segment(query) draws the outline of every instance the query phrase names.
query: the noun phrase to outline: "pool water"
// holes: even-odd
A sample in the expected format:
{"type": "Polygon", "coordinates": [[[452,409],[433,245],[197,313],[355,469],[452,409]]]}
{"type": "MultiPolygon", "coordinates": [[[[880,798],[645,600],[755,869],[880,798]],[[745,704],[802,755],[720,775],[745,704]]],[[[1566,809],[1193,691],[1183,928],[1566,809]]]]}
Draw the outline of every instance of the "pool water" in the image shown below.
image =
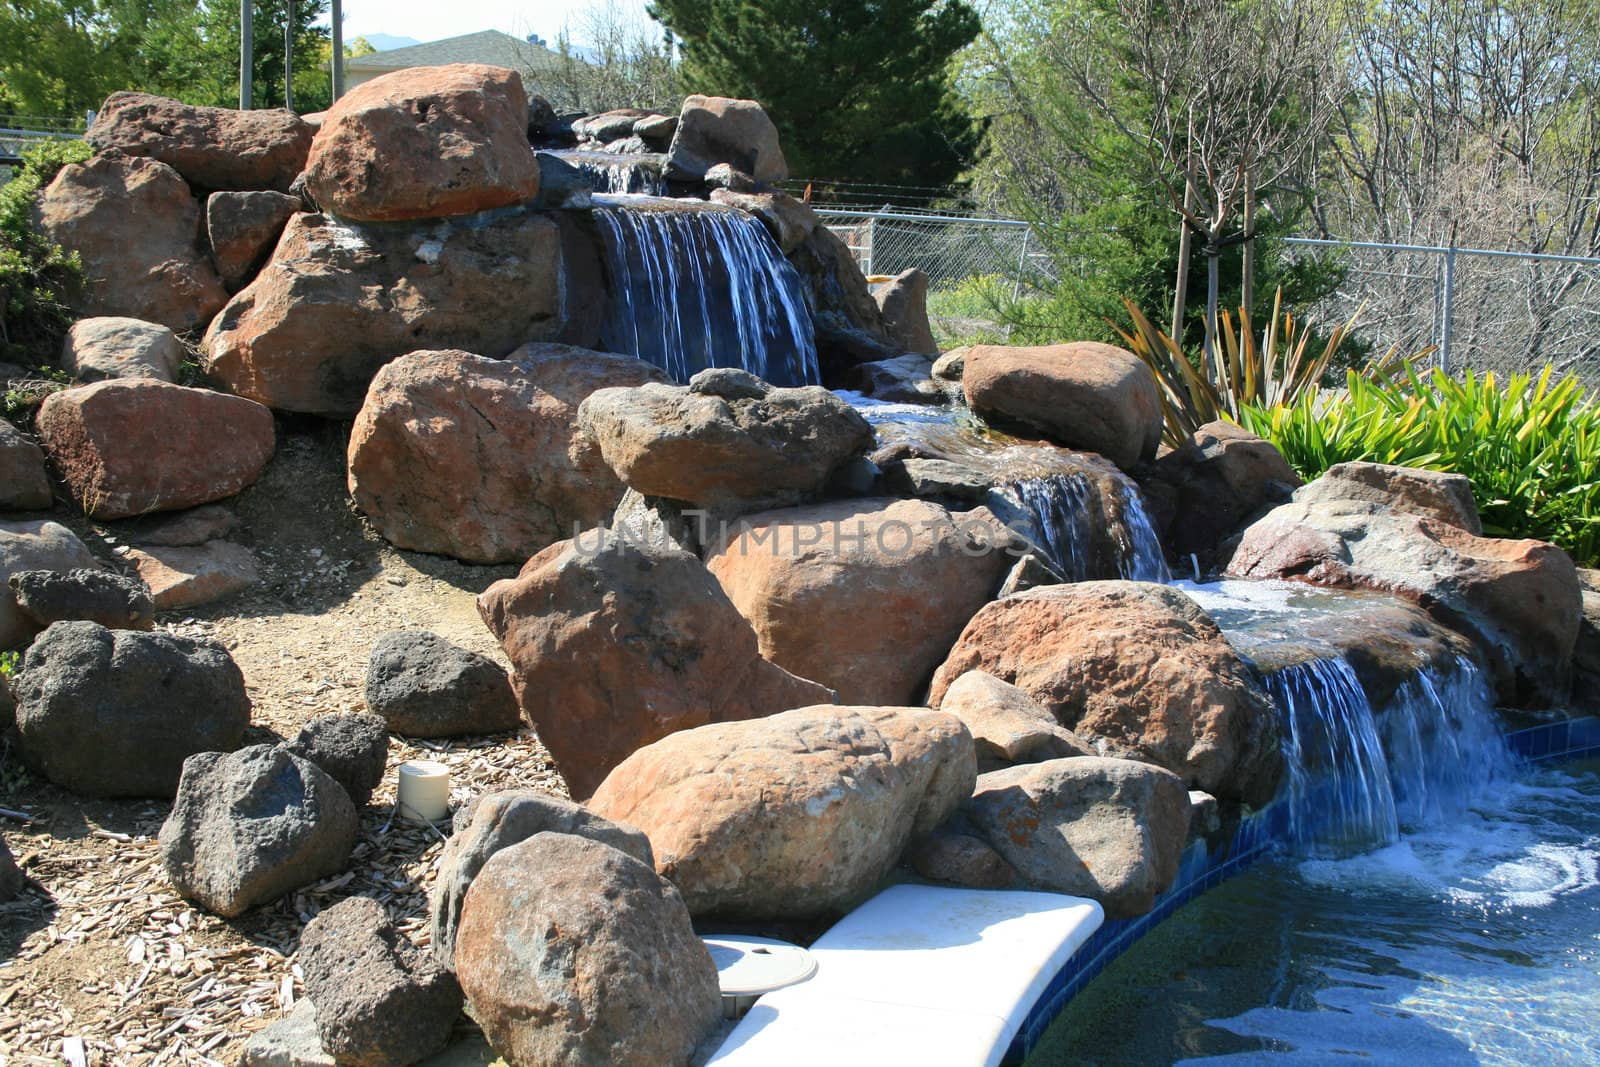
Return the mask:
{"type": "Polygon", "coordinates": [[[1070,1002],[1027,1061],[1027,1067],[1183,1063],[1403,1064],[1418,1067],[1446,1064],[1600,1064],[1600,762],[1518,770],[1511,781],[1494,783],[1468,808],[1429,825],[1404,827],[1398,844],[1342,859],[1270,859],[1187,905],[1135,945],[1070,1002]]]}

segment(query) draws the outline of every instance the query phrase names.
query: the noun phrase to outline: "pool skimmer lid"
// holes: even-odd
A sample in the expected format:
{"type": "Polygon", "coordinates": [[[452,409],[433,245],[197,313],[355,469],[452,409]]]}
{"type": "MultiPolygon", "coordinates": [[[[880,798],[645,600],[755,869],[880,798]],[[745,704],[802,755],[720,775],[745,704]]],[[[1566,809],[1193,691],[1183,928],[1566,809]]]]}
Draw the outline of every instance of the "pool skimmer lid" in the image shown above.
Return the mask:
{"type": "Polygon", "coordinates": [[[809,979],[818,970],[815,958],[803,947],[779,940],[755,936],[713,935],[702,938],[718,971],[724,1017],[730,1019],[741,1018],[762,995],[809,979]]]}

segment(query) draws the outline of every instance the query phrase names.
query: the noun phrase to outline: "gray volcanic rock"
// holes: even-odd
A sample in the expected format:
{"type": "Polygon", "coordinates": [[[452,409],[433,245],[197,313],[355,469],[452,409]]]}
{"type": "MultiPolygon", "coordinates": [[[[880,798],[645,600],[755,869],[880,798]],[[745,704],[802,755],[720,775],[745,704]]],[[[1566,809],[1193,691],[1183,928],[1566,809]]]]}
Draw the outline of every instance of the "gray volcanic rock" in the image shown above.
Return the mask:
{"type": "Polygon", "coordinates": [[[321,1043],[342,1065],[353,1067],[407,1067],[444,1048],[462,1006],[462,994],[456,979],[395,927],[381,904],[368,898],[351,897],[318,914],[302,931],[298,953],[308,996],[316,1006],[316,1021],[321,1043]]]}
{"type": "Polygon", "coordinates": [[[96,568],[65,571],[34,570],[13,572],[8,583],[19,609],[42,628],[59,621],[91,621],[113,629],[151,630],[154,625],[154,606],[148,589],[142,582],[111,571],[96,568]]]}
{"type": "Polygon", "coordinates": [[[367,706],[395,732],[408,737],[431,738],[493,733],[517,729],[523,722],[506,669],[488,657],[466,651],[427,631],[396,631],[381,636],[370,656],[365,693],[367,706]]]}
{"type": "Polygon", "coordinates": [[[362,713],[353,714],[333,713],[313,717],[287,745],[290,751],[316,765],[341,785],[357,808],[364,806],[383,779],[387,764],[388,734],[386,724],[380,716],[362,713]]]}
{"type": "Polygon", "coordinates": [[[280,746],[256,745],[232,753],[204,752],[186,759],[175,803],[158,836],[164,870],[180,894],[225,918],[234,918],[254,907],[345,869],[358,832],[358,813],[342,787],[315,765],[280,746]]]}
{"type": "Polygon", "coordinates": [[[49,509],[53,502],[53,493],[46,468],[42,450],[5,419],[0,419],[0,511],[49,509]]]}
{"type": "Polygon", "coordinates": [[[149,378],[174,383],[186,353],[175,332],[167,326],[126,317],[102,316],[82,319],[73,324],[64,340],[60,360],[62,368],[72,373],[76,381],[85,383],[114,378],[149,378]]]}
{"type": "Polygon", "coordinates": [[[58,785],[89,796],[172,796],[188,757],[201,752],[230,749],[239,744],[249,723],[250,704],[240,670],[220,643],[162,634],[110,629],[93,622],[71,621],[54,623],[30,646],[14,685],[21,750],[25,759],[58,785]]]}

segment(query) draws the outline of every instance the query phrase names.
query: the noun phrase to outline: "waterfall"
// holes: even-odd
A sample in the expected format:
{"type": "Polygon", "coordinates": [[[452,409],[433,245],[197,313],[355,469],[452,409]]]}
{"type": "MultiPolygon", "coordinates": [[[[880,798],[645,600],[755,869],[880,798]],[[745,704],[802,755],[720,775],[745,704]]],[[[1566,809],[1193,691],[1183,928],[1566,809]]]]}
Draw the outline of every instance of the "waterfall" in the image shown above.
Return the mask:
{"type": "Polygon", "coordinates": [[[665,196],[667,192],[666,183],[659,171],[630,162],[606,162],[579,158],[572,161],[588,180],[593,190],[598,193],[615,194],[641,194],[653,196],[665,196]]]}
{"type": "Polygon", "coordinates": [[[1289,839],[1302,848],[1321,847],[1341,852],[1397,842],[1401,826],[1436,822],[1464,808],[1475,792],[1509,772],[1513,761],[1494,722],[1491,694],[1477,667],[1463,659],[1447,670],[1420,668],[1381,710],[1374,710],[1351,665],[1341,657],[1309,660],[1268,674],[1264,680],[1279,708],[1288,773],[1286,797],[1289,839]]]}
{"type": "Polygon", "coordinates": [[[597,205],[593,215],[603,237],[610,284],[610,301],[602,331],[603,348],[634,355],[660,367],[680,383],[707,367],[739,367],[779,386],[817,384],[820,378],[812,321],[801,277],[783,257],[760,222],[740,212],[713,209],[655,210],[613,204],[597,205]]]}
{"type": "Polygon", "coordinates": [[[1105,545],[1100,535],[1101,529],[1111,538],[1117,578],[1160,583],[1171,580],[1164,553],[1136,486],[1117,480],[1108,500],[1103,481],[1098,482],[1079,472],[1022,480],[1010,489],[1035,531],[1034,539],[1060,574],[1069,582],[1111,577],[1102,561],[1105,545]]]}

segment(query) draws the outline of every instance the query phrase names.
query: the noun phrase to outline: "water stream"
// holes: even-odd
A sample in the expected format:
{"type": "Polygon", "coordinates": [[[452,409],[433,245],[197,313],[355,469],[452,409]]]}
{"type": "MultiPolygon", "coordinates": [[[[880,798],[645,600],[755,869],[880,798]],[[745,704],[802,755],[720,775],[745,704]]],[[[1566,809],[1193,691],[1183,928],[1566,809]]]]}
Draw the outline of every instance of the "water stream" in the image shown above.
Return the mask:
{"type": "Polygon", "coordinates": [[[679,383],[708,367],[738,367],[782,387],[820,382],[813,326],[802,279],[781,254],[760,222],[742,212],[641,197],[596,196],[594,218],[604,240],[611,295],[602,330],[601,346],[607,350],[634,355],[661,368],[679,383]]]}
{"type": "MultiPolygon", "coordinates": [[[[1113,963],[1070,1002],[1026,1062],[1028,1067],[1168,1063],[1589,1064],[1600,1062],[1600,763],[1551,768],[1516,765],[1501,737],[1488,688],[1476,666],[1466,659],[1443,660],[1431,644],[1416,668],[1375,707],[1348,659],[1332,648],[1275,666],[1264,678],[1280,708],[1291,770],[1280,808],[1261,817],[1284,828],[1285,850],[1183,907],[1113,963]]],[[[1237,647],[1281,654],[1288,640],[1328,614],[1383,611],[1371,601],[1270,583],[1185,587],[1211,612],[1237,647]]]]}

